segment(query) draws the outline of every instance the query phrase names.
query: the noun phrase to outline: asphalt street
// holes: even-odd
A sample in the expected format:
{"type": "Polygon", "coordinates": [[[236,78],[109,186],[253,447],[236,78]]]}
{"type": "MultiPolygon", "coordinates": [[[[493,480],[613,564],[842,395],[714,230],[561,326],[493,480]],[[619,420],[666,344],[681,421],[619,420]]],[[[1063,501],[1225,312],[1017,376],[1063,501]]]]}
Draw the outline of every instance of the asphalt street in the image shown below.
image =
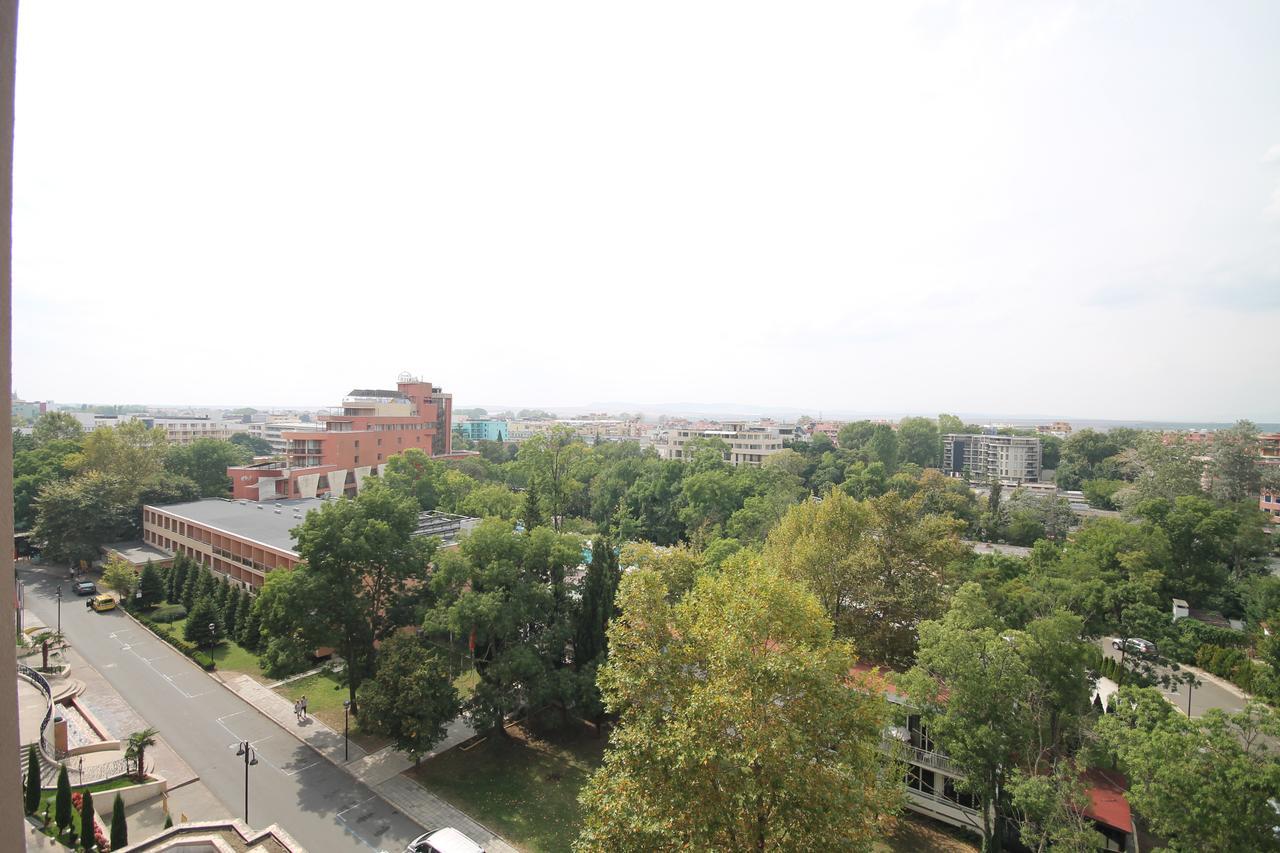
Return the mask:
{"type": "MultiPolygon", "coordinates": [[[[1211,708],[1219,708],[1230,714],[1242,710],[1246,703],[1240,696],[1206,679],[1202,679],[1197,687],[1191,688],[1191,716],[1198,717],[1211,708]]],[[[1185,714],[1188,707],[1188,689],[1186,685],[1181,685],[1176,689],[1171,691],[1161,688],[1168,699],[1185,714]]],[[[1113,637],[1104,637],[1099,642],[1105,654],[1115,660],[1120,660],[1120,652],[1112,648],[1113,637]]],[[[1170,671],[1165,667],[1157,667],[1157,671],[1167,675],[1170,671]]]]}
{"type": "Polygon", "coordinates": [[[55,589],[62,584],[61,626],[73,647],[123,695],[135,709],[200,776],[209,789],[234,816],[245,818],[245,765],[235,752],[240,741],[252,742],[259,764],[249,768],[248,823],[256,829],[276,822],[313,853],[387,851],[398,852],[425,830],[392,808],[372,791],[208,676],[190,660],[150,634],[118,610],[98,614],[85,608],[85,599],[75,596],[63,571],[21,564],[17,575],[26,586],[27,606],[51,627],[57,623],[55,589]]]}

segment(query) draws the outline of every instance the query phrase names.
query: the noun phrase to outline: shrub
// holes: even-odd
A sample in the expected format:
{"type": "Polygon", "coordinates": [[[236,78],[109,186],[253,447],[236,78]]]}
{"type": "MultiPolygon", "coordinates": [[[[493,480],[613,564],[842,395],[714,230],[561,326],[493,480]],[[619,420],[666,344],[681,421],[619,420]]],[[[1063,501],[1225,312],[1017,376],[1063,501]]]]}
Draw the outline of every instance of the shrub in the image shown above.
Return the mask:
{"type": "Polygon", "coordinates": [[[207,671],[213,671],[215,668],[215,662],[207,653],[200,651],[193,651],[190,655],[199,665],[207,671]]]}
{"type": "Polygon", "coordinates": [[[186,617],[187,613],[186,609],[180,604],[166,604],[157,608],[151,613],[149,618],[160,623],[170,623],[186,617]]]}

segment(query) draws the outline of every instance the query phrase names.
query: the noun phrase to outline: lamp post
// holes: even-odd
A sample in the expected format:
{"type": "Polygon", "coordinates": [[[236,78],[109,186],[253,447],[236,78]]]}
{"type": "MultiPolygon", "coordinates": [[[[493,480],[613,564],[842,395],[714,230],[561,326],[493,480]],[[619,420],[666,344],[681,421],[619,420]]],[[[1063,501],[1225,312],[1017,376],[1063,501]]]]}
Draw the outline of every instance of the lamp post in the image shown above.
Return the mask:
{"type": "Polygon", "coordinates": [[[343,701],[344,715],[344,762],[349,761],[349,712],[351,703],[349,699],[343,701]]]}
{"type": "Polygon", "coordinates": [[[236,755],[243,757],[245,767],[244,812],[246,825],[249,824],[248,814],[249,794],[249,767],[257,764],[256,752],[252,747],[249,741],[245,741],[239,743],[236,755]]]}
{"type": "Polygon", "coordinates": [[[59,634],[61,633],[60,620],[60,609],[62,598],[62,586],[60,585],[56,589],[57,611],[57,629],[59,634]]]}
{"type": "Polygon", "coordinates": [[[208,625],[210,640],[210,651],[209,653],[211,662],[213,658],[214,647],[216,639],[216,624],[211,621],[208,625]]]}

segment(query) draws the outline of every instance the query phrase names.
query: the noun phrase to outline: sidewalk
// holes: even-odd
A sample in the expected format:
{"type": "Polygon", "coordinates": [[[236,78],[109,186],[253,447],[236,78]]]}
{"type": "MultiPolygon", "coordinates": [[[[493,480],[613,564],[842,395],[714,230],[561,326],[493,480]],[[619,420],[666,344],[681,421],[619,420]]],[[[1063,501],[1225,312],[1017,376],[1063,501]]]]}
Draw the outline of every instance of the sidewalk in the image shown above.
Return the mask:
{"type": "MultiPolygon", "coordinates": [[[[499,836],[476,822],[464,813],[431,793],[403,773],[414,765],[403,755],[389,746],[371,755],[353,742],[350,746],[350,761],[343,761],[343,737],[315,718],[300,724],[294,714],[292,702],[247,675],[242,674],[222,680],[223,684],[276,723],[351,775],[371,788],[398,810],[428,830],[452,825],[485,847],[489,853],[516,853],[516,849],[499,836]]],[[[461,717],[450,723],[446,737],[427,758],[449,749],[473,736],[474,731],[461,717]]]]}

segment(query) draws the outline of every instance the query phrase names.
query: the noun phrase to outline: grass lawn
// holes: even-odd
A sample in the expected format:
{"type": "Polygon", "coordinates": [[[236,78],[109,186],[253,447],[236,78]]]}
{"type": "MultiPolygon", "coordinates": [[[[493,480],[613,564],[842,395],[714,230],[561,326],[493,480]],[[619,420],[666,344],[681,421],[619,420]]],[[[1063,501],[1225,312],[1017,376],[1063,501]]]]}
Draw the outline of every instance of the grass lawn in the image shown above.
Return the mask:
{"type": "Polygon", "coordinates": [[[509,740],[493,735],[466,753],[457,748],[428,760],[411,772],[417,780],[434,793],[443,797],[527,851],[567,851],[578,832],[581,818],[577,797],[591,772],[600,765],[606,740],[588,732],[532,734],[520,727],[511,727],[509,740]]]}
{"type": "MultiPolygon", "coordinates": [[[[343,732],[344,716],[343,702],[349,697],[347,688],[327,673],[318,673],[280,685],[275,691],[293,703],[305,694],[308,701],[308,712],[337,732],[343,732]]],[[[353,716],[350,720],[350,738],[368,752],[374,752],[390,744],[386,738],[364,732],[360,727],[358,718],[353,716]]]]}
{"type": "MultiPolygon", "coordinates": [[[[76,785],[71,788],[73,793],[88,790],[94,795],[95,812],[102,804],[101,797],[106,797],[106,805],[110,805],[114,798],[107,792],[119,788],[127,787],[136,783],[131,778],[121,778],[81,787],[76,785]]],[[[42,820],[46,807],[50,818],[44,834],[63,842],[63,839],[58,839],[56,823],[54,819],[56,802],[56,789],[42,791],[40,803],[33,817],[38,821],[42,820]]],[[[72,826],[80,836],[80,813],[72,806],[72,826]]],[[[109,833],[110,824],[109,820],[104,823],[109,833]]]]}
{"type": "MultiPolygon", "coordinates": [[[[247,674],[260,682],[267,679],[259,665],[257,655],[246,650],[235,642],[225,639],[216,646],[212,655],[218,670],[247,674]]],[[[184,628],[187,621],[186,617],[169,623],[155,623],[156,629],[179,639],[184,638],[184,628]]],[[[208,647],[202,647],[206,652],[208,647]]]]}
{"type": "Polygon", "coordinates": [[[904,809],[895,820],[893,833],[875,845],[876,853],[950,853],[976,853],[980,848],[978,836],[972,835],[904,809]]]}
{"type": "Polygon", "coordinates": [[[465,671],[453,680],[453,684],[459,696],[464,702],[470,699],[480,681],[479,673],[473,668],[465,671]]]}

